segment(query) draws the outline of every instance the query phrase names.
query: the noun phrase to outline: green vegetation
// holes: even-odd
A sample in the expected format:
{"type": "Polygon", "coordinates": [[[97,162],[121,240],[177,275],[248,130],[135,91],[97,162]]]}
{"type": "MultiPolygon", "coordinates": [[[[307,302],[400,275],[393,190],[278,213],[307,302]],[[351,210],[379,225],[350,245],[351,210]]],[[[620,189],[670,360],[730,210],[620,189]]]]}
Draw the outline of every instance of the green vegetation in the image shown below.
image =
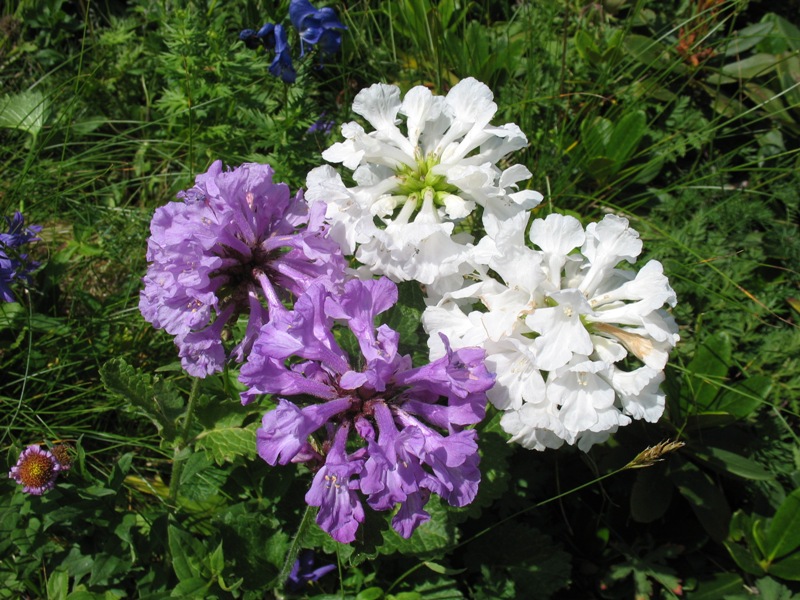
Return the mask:
{"type": "MultiPolygon", "coordinates": [[[[214,0],[71,2],[64,0],[10,0],[0,11],[0,216],[22,210],[28,223],[42,224],[41,241],[29,250],[42,265],[17,303],[0,303],[0,447],[9,469],[28,444],[68,443],[74,452],[72,469],[43,497],[24,495],[12,479],[0,478],[0,598],[351,598],[362,600],[637,598],[742,599],[758,594],[768,600],[800,597],[800,112],[800,4],[735,0],[536,2],[395,0],[330,3],[346,27],[340,52],[323,63],[301,61],[294,85],[269,75],[269,53],[244,47],[238,31],[287,14],[288,1],[214,0]],[[645,241],[645,258],[660,259],[676,293],[681,339],[666,369],[667,412],[657,424],[633,423],[587,453],[569,447],[537,453],[508,443],[496,410],[479,426],[483,481],[476,502],[460,510],[431,499],[432,522],[405,541],[388,527],[384,513],[368,513],[363,540],[339,545],[315,526],[303,527],[310,472],[301,466],[270,467],[255,454],[255,432],[272,400],[241,406],[236,371],[196,381],[182,373],[171,338],[144,321],[137,307],[152,212],[187,187],[212,163],[268,162],[294,193],[352,115],[351,102],[359,90],[381,80],[407,90],[422,83],[441,95],[469,75],[492,88],[499,111],[493,123],[517,123],[531,144],[512,158],[532,171],[531,186],[546,196],[534,214],[567,213],[587,223],[611,212],[627,216],[645,241]],[[316,550],[315,562],[338,568],[298,593],[281,588],[301,547],[316,550]],[[668,439],[687,444],[650,466],[630,464],[642,451],[668,439]],[[337,123],[330,134],[308,131],[321,117],[337,123]]],[[[427,356],[417,288],[403,284],[400,304],[387,316],[416,362],[427,356]]]]}

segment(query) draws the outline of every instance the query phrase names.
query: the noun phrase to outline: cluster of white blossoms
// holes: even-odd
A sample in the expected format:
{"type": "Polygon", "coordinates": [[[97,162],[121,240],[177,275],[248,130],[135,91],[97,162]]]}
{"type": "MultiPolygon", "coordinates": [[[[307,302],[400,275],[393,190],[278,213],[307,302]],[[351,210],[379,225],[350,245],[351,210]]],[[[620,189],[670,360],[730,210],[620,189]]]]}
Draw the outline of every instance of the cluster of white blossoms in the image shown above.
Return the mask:
{"type": "Polygon", "coordinates": [[[519,190],[517,184],[532,175],[522,164],[501,169],[496,164],[513,151],[526,147],[528,140],[516,124],[493,126],[489,124],[497,109],[488,86],[470,77],[457,83],[446,96],[437,96],[423,86],[414,87],[402,98],[398,87],[379,83],[357,93],[352,109],[375,129],[369,133],[355,121],[341,126],[345,141],[333,145],[322,154],[323,158],[352,170],[355,187],[347,187],[332,166],[321,166],[308,173],[306,200],[327,202],[327,218],[332,227],[331,235],[341,246],[344,254],[355,255],[368,273],[385,275],[397,282],[415,280],[427,285],[428,295],[436,296],[461,286],[464,274],[473,269],[469,266],[474,239],[470,232],[457,226],[480,205],[484,230],[493,234],[502,222],[537,205],[543,196],[534,190],[519,190]],[[405,117],[405,134],[398,125],[404,124],[400,116],[405,117]]]}
{"type": "Polygon", "coordinates": [[[491,403],[505,412],[500,423],[516,442],[530,449],[555,448],[566,442],[587,450],[635,418],[654,422],[663,414],[665,397],[659,388],[668,354],[678,340],[677,325],[664,309],[664,305],[674,306],[676,298],[659,262],[651,259],[638,272],[620,267],[621,262],[635,263],[643,244],[626,219],[611,214],[584,229],[576,218],[555,214],[533,221],[528,236],[535,249],[525,245],[526,214],[504,222],[496,235],[482,238],[474,254],[479,273],[477,282],[445,295],[436,305],[426,308],[423,318],[433,358],[445,353],[437,332],[445,333],[452,347],[477,346],[485,348],[489,370],[497,374],[497,382],[488,393],[491,403]]]}
{"type": "Polygon", "coordinates": [[[677,326],[664,307],[675,305],[676,297],[658,261],[649,261],[637,272],[624,263],[634,264],[643,244],[626,219],[612,214],[584,228],[576,218],[555,213],[529,224],[532,209],[542,201],[542,194],[517,187],[532,175],[523,165],[497,166],[508,154],[527,145],[526,137],[516,124],[490,125],[497,108],[489,87],[469,77],[454,86],[446,96],[436,96],[423,86],[412,88],[402,99],[398,87],[378,83],[358,93],[352,109],[375,129],[369,133],[355,121],[342,126],[343,141],[323,152],[323,158],[352,170],[356,185],[349,188],[331,166],[317,167],[307,177],[309,203],[325,202],[332,235],[346,255],[354,255],[362,265],[361,276],[385,275],[397,282],[415,280],[425,285],[428,306],[422,316],[433,361],[448,353],[442,334],[453,349],[479,346],[485,350],[487,366],[496,376],[496,384],[488,393],[490,401],[504,413],[501,424],[515,442],[532,449],[557,448],[565,442],[587,450],[635,418],[654,422],[662,415],[666,399],[660,388],[668,353],[678,341],[677,326]]]}

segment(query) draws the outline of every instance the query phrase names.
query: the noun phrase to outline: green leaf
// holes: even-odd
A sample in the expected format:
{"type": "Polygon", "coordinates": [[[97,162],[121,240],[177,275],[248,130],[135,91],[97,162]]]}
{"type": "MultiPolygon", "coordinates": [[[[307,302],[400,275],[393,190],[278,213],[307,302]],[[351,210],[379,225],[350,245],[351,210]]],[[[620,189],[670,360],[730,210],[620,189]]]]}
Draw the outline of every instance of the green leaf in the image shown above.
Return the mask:
{"type": "Polygon", "coordinates": [[[773,23],[765,22],[750,25],[736,32],[726,47],[724,52],[724,56],[738,56],[757,45],[772,31],[775,26],[773,23]]]}
{"type": "Polygon", "coordinates": [[[0,127],[18,129],[27,132],[35,138],[41,130],[45,123],[47,110],[47,103],[41,92],[31,90],[12,95],[4,95],[0,100],[0,127]]]}
{"type": "Polygon", "coordinates": [[[695,444],[690,444],[684,450],[708,466],[722,473],[734,475],[747,479],[762,481],[770,480],[775,477],[758,463],[738,454],[715,447],[706,447],[695,444]]]}
{"type": "Polygon", "coordinates": [[[797,552],[777,562],[770,564],[768,568],[766,569],[768,573],[777,577],[791,581],[800,581],[800,552],[797,552]]]}
{"type": "Polygon", "coordinates": [[[170,597],[183,598],[205,598],[211,584],[200,578],[193,577],[188,579],[180,581],[171,592],[170,597]]]}
{"type": "Polygon", "coordinates": [[[356,597],[356,600],[380,600],[384,597],[384,593],[382,588],[378,587],[370,587],[359,592],[356,597]]]}
{"type": "Polygon", "coordinates": [[[603,58],[599,49],[590,35],[585,30],[578,30],[575,35],[574,38],[575,47],[582,58],[592,65],[597,66],[602,64],[603,58]]]}
{"type": "Polygon", "coordinates": [[[630,503],[631,517],[636,521],[642,523],[650,523],[663,516],[670,504],[673,493],[673,484],[666,475],[667,465],[662,462],[638,471],[636,480],[633,485],[631,491],[630,503]]]}
{"type": "Polygon", "coordinates": [[[767,536],[767,544],[766,553],[770,561],[785,556],[800,546],[800,488],[789,494],[780,506],[772,520],[767,536]]]}
{"type": "Polygon", "coordinates": [[[766,572],[755,559],[749,551],[742,546],[733,542],[727,541],[722,542],[738,566],[744,571],[753,575],[762,575],[766,572]]]}
{"type": "Polygon", "coordinates": [[[686,385],[682,386],[682,391],[690,394],[697,408],[703,411],[711,409],[720,387],[721,383],[727,375],[731,364],[732,347],[729,335],[723,331],[709,337],[700,345],[693,358],[687,366],[686,385]]]}
{"type": "MultiPolygon", "coordinates": [[[[698,520],[706,531],[715,541],[720,542],[727,537],[730,519],[730,509],[724,494],[705,473],[689,462],[684,462],[681,466],[671,472],[671,476],[680,493],[687,499],[698,520]]],[[[676,464],[680,459],[674,458],[676,464]]]]}
{"type": "Polygon", "coordinates": [[[103,586],[108,584],[108,582],[119,578],[123,575],[127,574],[130,569],[131,564],[129,560],[120,558],[116,553],[103,552],[93,556],[94,560],[88,583],[89,586],[103,586]]]}
{"type": "Polygon", "coordinates": [[[379,549],[380,553],[387,554],[398,552],[421,559],[438,557],[441,551],[455,543],[457,536],[457,531],[453,521],[450,517],[450,511],[437,496],[432,496],[424,509],[431,515],[431,519],[418,527],[410,538],[404,540],[391,526],[382,532],[384,543],[379,549]]]}
{"type": "Polygon", "coordinates": [[[169,525],[168,530],[168,543],[172,560],[172,566],[176,575],[180,581],[191,581],[201,576],[201,562],[200,558],[204,553],[202,544],[189,533],[181,529],[174,525],[169,525]]]}
{"type": "Polygon", "coordinates": [[[744,59],[725,65],[721,69],[721,74],[738,79],[749,79],[754,77],[763,75],[773,70],[782,59],[779,55],[763,53],[759,53],[744,59]]]}
{"type": "Polygon", "coordinates": [[[772,377],[757,375],[740,382],[735,383],[723,391],[715,405],[716,409],[733,415],[738,418],[745,418],[766,402],[773,385],[772,377]]]}
{"type": "Polygon", "coordinates": [[[606,156],[610,140],[613,133],[613,125],[610,120],[602,117],[598,117],[594,119],[587,119],[581,123],[581,135],[583,148],[588,158],[597,158],[606,156]]]}
{"type": "Polygon", "coordinates": [[[227,462],[233,462],[238,459],[243,458],[251,461],[256,455],[256,429],[259,424],[254,424],[249,428],[235,427],[222,427],[202,432],[197,438],[196,447],[205,450],[214,461],[220,466],[227,462]]]}
{"type": "Polygon", "coordinates": [[[424,564],[426,567],[435,573],[443,575],[453,575],[463,573],[467,569],[451,569],[430,561],[425,561],[424,564]]]}
{"type": "Polygon", "coordinates": [[[721,598],[727,598],[727,594],[737,592],[742,589],[743,585],[742,577],[734,573],[719,573],[706,580],[699,581],[696,589],[690,596],[691,600],[718,600],[721,598]]]}
{"type": "Polygon", "coordinates": [[[152,383],[149,376],[130,365],[122,358],[109,360],[100,370],[100,376],[107,390],[121,396],[130,402],[142,414],[152,421],[166,442],[170,442],[174,440],[177,434],[175,423],[177,418],[182,414],[184,403],[183,397],[171,381],[158,378],[152,383]]]}
{"type": "Polygon", "coordinates": [[[64,569],[55,569],[48,578],[46,587],[47,589],[47,600],[66,600],[68,591],[69,575],[64,569]]]}
{"type": "Polygon", "coordinates": [[[607,155],[618,165],[618,169],[622,167],[632,156],[646,132],[646,114],[642,111],[635,111],[625,114],[615,125],[607,149],[607,155]]]}

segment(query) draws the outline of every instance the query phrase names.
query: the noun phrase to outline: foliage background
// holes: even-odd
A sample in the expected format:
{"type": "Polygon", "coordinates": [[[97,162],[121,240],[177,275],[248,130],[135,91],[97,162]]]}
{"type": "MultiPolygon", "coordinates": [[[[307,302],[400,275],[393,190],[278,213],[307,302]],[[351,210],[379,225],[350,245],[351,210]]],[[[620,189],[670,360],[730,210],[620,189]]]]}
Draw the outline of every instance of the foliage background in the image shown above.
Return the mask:
{"type": "MultiPolygon", "coordinates": [[[[44,264],[32,289],[0,309],[0,446],[9,468],[26,444],[66,441],[75,447],[75,468],[43,498],[23,496],[11,480],[0,480],[0,598],[263,597],[431,598],[792,598],[800,594],[799,300],[798,147],[800,140],[800,4],[737,0],[519,2],[396,0],[331,3],[347,26],[341,52],[321,68],[303,61],[295,85],[286,85],[268,75],[269,55],[244,48],[237,32],[287,15],[288,1],[13,0],[4,5],[0,22],[0,214],[21,210],[44,230],[34,252],[44,264]],[[661,260],[680,300],[675,312],[683,337],[667,370],[668,412],[658,425],[633,424],[587,455],[570,448],[540,454],[507,445],[495,417],[481,426],[483,488],[474,506],[458,510],[433,506],[434,521],[403,542],[376,516],[357,545],[339,546],[312,526],[298,537],[309,474],[293,467],[271,468],[254,458],[254,428],[269,405],[240,407],[235,372],[195,384],[181,374],[170,338],[146,324],[136,309],[150,216],[217,158],[232,166],[248,161],[267,162],[296,190],[338,134],[307,133],[319,118],[347,123],[354,94],[377,80],[397,84],[405,90],[422,83],[440,94],[468,75],[494,89],[499,122],[517,122],[531,143],[513,158],[533,171],[532,186],[546,195],[537,215],[565,211],[589,222],[610,211],[626,215],[643,235],[646,257],[661,260]],[[317,564],[336,563],[335,572],[299,592],[281,589],[285,572],[300,546],[315,549],[317,564]],[[642,450],[668,438],[686,442],[685,448],[646,469],[624,469],[642,450]],[[195,398],[197,419],[185,419],[188,397],[195,398]]],[[[390,320],[417,361],[425,356],[418,291],[406,284],[390,320]]]]}

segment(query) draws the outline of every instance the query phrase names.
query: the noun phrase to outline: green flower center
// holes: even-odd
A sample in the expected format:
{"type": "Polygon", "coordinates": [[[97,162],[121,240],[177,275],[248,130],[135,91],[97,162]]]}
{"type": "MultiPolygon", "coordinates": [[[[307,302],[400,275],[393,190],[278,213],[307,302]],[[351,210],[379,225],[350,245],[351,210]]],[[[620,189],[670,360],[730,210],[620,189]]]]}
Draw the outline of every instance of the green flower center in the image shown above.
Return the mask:
{"type": "Polygon", "coordinates": [[[444,175],[435,174],[432,169],[439,164],[439,156],[433,153],[423,157],[417,152],[417,162],[415,167],[403,165],[397,168],[395,175],[400,181],[396,189],[396,194],[413,198],[416,202],[416,210],[420,209],[427,194],[431,195],[435,206],[443,206],[445,197],[458,193],[458,187],[448,183],[444,175]]]}

